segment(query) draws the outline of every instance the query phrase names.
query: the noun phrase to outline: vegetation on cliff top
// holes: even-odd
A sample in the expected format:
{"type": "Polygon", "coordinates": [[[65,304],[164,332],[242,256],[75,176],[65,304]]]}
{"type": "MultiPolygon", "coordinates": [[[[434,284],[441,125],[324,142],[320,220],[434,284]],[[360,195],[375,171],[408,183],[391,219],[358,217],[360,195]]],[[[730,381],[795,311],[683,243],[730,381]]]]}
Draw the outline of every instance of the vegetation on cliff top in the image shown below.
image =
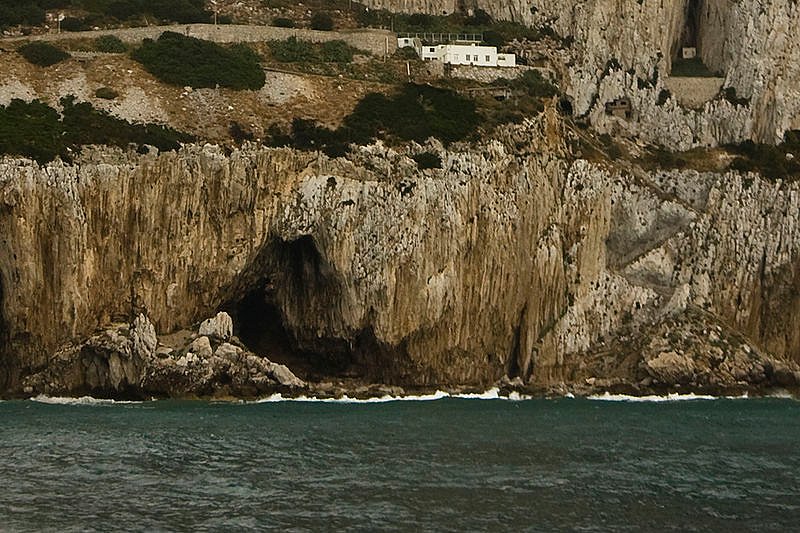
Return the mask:
{"type": "Polygon", "coordinates": [[[319,149],[332,156],[343,156],[349,143],[366,144],[378,138],[394,141],[412,141],[423,142],[431,136],[448,143],[464,139],[477,129],[480,119],[473,101],[451,90],[424,85],[406,84],[396,93],[388,96],[380,93],[372,93],[365,96],[337,130],[333,130],[317,125],[314,121],[294,119],[291,132],[272,131],[272,138],[267,142],[274,146],[290,146],[301,149],[319,149]]]}
{"type": "Polygon", "coordinates": [[[225,87],[238,90],[245,89],[257,90],[264,86],[265,74],[260,64],[258,55],[245,45],[238,44],[226,48],[213,42],[186,36],[173,32],[165,32],[155,41],[146,38],[140,47],[133,51],[132,57],[139,62],[151,73],[165,83],[196,88],[206,88],[225,87]]]}
{"type": "Polygon", "coordinates": [[[58,63],[69,58],[70,54],[51,44],[44,42],[37,41],[24,44],[16,50],[30,63],[42,67],[48,67],[58,63]]]}
{"type": "Polygon", "coordinates": [[[151,23],[159,21],[185,23],[210,22],[213,18],[213,14],[207,10],[205,0],[79,0],[0,0],[0,29],[18,25],[35,26],[43,24],[46,19],[46,10],[65,9],[78,10],[84,14],[81,18],[69,17],[62,22],[62,30],[74,31],[126,20],[145,18],[151,23]]]}
{"type": "Polygon", "coordinates": [[[0,154],[25,156],[44,163],[59,157],[70,161],[70,153],[79,149],[82,145],[101,144],[125,147],[131,144],[148,144],[165,151],[180,148],[180,143],[194,140],[189,136],[166,127],[150,124],[132,124],[94,108],[88,103],[77,103],[71,95],[60,100],[63,110],[61,115],[53,108],[37,100],[28,103],[15,98],[6,106],[0,106],[0,154]]]}
{"type": "Polygon", "coordinates": [[[313,63],[322,62],[345,63],[351,62],[358,51],[342,40],[335,40],[322,43],[314,43],[296,38],[292,36],[285,40],[273,40],[268,43],[271,55],[276,60],[280,62],[292,62],[313,63]]]}

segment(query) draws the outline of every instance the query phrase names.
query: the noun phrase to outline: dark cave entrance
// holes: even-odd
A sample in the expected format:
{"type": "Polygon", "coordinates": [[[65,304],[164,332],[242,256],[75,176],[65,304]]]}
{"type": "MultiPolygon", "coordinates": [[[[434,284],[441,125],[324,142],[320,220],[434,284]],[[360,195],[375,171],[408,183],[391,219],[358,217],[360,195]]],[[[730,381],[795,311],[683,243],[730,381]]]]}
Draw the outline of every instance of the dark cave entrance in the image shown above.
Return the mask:
{"type": "Polygon", "coordinates": [[[238,291],[239,296],[222,307],[234,319],[234,332],[243,344],[256,354],[264,356],[274,362],[287,365],[299,378],[315,381],[334,376],[347,377],[358,375],[353,366],[353,353],[349,343],[343,339],[329,338],[307,331],[293,331],[287,324],[287,316],[300,317],[306,316],[323,317],[330,315],[328,307],[337,304],[339,292],[330,267],[320,253],[312,237],[303,236],[291,241],[275,240],[265,247],[249,274],[242,283],[246,285],[238,291]]]}
{"type": "Polygon", "coordinates": [[[686,5],[685,12],[685,22],[682,35],[679,43],[678,50],[679,58],[682,48],[697,48],[699,45],[699,39],[701,24],[701,17],[704,0],[689,0],[686,5]]]}

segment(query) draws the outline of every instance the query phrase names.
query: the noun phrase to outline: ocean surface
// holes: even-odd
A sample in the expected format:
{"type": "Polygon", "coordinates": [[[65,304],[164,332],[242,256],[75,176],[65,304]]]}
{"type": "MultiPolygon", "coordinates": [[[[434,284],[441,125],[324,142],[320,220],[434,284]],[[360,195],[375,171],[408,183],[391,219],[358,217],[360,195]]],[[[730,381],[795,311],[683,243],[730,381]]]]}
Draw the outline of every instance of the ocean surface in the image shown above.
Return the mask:
{"type": "Polygon", "coordinates": [[[441,394],[412,401],[335,402],[270,400],[259,403],[229,403],[158,401],[139,403],[41,398],[37,400],[0,402],[0,531],[266,531],[800,531],[800,402],[789,399],[715,399],[616,401],[624,398],[521,400],[454,398],[441,394]]]}

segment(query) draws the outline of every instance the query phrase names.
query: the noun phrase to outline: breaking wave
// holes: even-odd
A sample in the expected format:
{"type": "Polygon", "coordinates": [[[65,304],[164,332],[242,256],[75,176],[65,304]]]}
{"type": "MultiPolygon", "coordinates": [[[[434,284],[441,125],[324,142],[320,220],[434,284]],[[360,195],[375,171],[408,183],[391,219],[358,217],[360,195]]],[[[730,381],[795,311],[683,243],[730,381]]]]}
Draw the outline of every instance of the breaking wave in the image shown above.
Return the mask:
{"type": "Polygon", "coordinates": [[[492,388],[482,393],[450,393],[438,390],[431,394],[394,396],[389,395],[359,399],[350,397],[346,395],[338,398],[320,398],[312,396],[285,397],[279,393],[251,402],[244,402],[249,403],[298,402],[311,402],[357,404],[383,403],[401,401],[434,401],[448,398],[463,399],[519,401],[533,399],[533,397],[515,392],[511,392],[507,395],[501,395],[499,388],[492,388]]]}
{"type": "Polygon", "coordinates": [[[56,405],[81,405],[90,406],[105,405],[128,404],[134,404],[145,403],[141,401],[124,401],[108,399],[100,399],[89,396],[84,396],[76,398],[72,397],[53,397],[45,395],[40,395],[30,398],[30,400],[35,402],[56,405]]]}

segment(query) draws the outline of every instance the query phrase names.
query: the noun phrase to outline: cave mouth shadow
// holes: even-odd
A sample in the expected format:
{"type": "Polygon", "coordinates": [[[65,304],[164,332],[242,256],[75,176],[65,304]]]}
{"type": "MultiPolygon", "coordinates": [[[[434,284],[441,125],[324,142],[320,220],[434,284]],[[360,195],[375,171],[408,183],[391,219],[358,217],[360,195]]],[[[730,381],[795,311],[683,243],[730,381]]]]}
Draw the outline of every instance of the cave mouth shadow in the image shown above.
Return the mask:
{"type": "Polygon", "coordinates": [[[244,273],[234,297],[220,308],[233,316],[234,333],[249,350],[274,362],[286,365],[300,378],[313,381],[333,377],[356,377],[359,373],[354,367],[353,353],[347,341],[333,338],[320,338],[307,332],[299,339],[287,324],[285,309],[292,316],[327,314],[324,305],[333,305],[340,293],[330,266],[320,252],[312,236],[305,235],[289,241],[276,238],[266,245],[248,272],[244,273]]]}

